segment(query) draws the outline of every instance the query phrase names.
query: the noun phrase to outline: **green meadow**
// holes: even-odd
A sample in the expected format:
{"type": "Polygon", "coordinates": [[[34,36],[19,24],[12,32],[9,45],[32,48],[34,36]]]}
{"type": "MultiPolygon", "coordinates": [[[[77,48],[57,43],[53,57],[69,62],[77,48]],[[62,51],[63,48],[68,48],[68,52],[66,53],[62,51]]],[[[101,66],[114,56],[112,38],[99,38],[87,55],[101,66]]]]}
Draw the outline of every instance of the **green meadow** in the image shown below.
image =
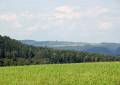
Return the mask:
{"type": "Polygon", "coordinates": [[[98,63],[89,63],[71,64],[58,64],[40,65],[22,66],[0,67],[0,85],[120,85],[120,62],[100,62],[98,63]]]}

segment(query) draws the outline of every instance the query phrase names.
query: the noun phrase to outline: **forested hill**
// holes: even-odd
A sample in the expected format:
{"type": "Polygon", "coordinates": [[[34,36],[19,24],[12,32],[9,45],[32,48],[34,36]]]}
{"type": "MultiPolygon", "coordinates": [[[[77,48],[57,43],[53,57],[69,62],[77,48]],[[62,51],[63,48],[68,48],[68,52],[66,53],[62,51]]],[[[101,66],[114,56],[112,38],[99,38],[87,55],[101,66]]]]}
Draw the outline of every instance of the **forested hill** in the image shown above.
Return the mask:
{"type": "Polygon", "coordinates": [[[47,47],[56,49],[67,50],[75,51],[86,52],[92,53],[103,54],[114,55],[119,56],[120,54],[120,43],[91,43],[79,42],[75,42],[61,41],[42,41],[28,40],[23,40],[19,41],[21,42],[28,45],[32,45],[38,47],[47,47]]]}
{"type": "Polygon", "coordinates": [[[36,47],[32,46],[23,44],[20,42],[14,39],[12,39],[6,36],[0,36],[0,66],[4,66],[19,65],[24,65],[39,64],[43,64],[60,63],[72,63],[89,62],[106,61],[120,61],[120,57],[119,56],[115,57],[117,56],[102,55],[90,53],[87,53],[75,51],[66,51],[51,49],[50,48],[36,47]]]}

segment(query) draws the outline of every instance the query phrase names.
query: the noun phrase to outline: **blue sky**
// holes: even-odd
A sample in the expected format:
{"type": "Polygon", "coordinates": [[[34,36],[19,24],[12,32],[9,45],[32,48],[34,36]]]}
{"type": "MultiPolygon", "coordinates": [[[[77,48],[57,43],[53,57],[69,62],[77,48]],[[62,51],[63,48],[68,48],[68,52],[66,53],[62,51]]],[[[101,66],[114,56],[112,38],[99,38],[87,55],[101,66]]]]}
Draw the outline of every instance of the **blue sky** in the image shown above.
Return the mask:
{"type": "Polygon", "coordinates": [[[19,40],[28,39],[43,41],[49,40],[52,41],[58,40],[59,41],[69,41],[90,42],[120,42],[120,1],[118,0],[0,0],[0,34],[2,35],[6,35],[19,40]]]}

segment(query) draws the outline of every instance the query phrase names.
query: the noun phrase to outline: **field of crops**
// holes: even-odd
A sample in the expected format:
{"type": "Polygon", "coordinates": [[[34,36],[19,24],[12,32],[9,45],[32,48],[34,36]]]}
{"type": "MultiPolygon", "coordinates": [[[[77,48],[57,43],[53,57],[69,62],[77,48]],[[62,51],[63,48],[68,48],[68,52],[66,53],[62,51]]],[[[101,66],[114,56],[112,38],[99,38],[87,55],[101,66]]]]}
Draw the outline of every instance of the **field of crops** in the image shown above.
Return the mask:
{"type": "Polygon", "coordinates": [[[9,67],[0,67],[0,85],[120,85],[120,63],[118,62],[113,62],[111,63],[90,63],[72,64],[65,64],[59,65],[61,64],[53,65],[43,65],[27,66],[9,67]]]}

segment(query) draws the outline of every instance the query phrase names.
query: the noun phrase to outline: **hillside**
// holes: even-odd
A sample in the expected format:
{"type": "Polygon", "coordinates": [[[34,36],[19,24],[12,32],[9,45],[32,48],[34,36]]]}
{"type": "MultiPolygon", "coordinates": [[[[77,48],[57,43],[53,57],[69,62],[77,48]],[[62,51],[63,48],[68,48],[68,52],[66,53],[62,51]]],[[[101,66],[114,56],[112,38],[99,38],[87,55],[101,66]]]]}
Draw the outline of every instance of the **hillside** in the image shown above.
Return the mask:
{"type": "Polygon", "coordinates": [[[53,49],[45,47],[36,47],[28,45],[23,44],[20,42],[14,39],[12,39],[6,36],[0,36],[0,66],[4,66],[17,65],[23,65],[40,64],[49,64],[53,63],[51,64],[58,63],[75,63],[86,62],[90,62],[107,61],[120,61],[120,57],[119,56],[115,56],[103,55],[93,53],[89,53],[74,51],[67,51],[67,50],[65,51],[53,49]]]}
{"type": "Polygon", "coordinates": [[[21,40],[22,43],[35,46],[40,47],[38,46],[47,47],[58,49],[67,50],[80,51],[85,52],[96,53],[103,54],[116,55],[120,55],[120,51],[118,50],[120,47],[120,43],[88,43],[78,42],[74,42],[60,41],[41,41],[27,40],[21,40]]]}

